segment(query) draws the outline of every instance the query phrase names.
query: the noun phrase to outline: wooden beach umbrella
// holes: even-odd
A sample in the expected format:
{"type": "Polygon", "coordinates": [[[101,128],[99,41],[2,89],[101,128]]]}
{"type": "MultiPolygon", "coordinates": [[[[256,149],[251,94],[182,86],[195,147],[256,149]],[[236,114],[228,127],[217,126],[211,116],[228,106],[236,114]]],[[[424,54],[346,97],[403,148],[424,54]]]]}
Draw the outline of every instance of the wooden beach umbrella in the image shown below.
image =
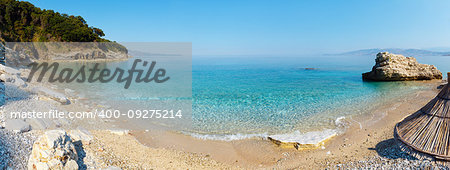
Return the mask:
{"type": "MultiPolygon", "coordinates": [[[[394,135],[401,143],[400,147],[416,157],[422,159],[427,158],[436,159],[442,161],[450,161],[450,101],[450,88],[448,82],[438,95],[425,106],[415,113],[407,117],[395,126],[394,135]]],[[[450,73],[447,74],[450,80],[450,73]]]]}

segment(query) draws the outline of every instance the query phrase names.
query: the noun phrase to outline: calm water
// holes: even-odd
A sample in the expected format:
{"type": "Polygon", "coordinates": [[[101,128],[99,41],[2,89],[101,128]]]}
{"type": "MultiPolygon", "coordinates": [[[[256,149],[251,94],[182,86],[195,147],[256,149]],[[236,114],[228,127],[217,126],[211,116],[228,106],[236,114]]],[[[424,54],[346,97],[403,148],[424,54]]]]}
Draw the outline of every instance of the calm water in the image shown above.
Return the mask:
{"type": "MultiPolygon", "coordinates": [[[[336,128],[335,120],[339,117],[360,114],[367,114],[367,111],[392,98],[424,88],[419,82],[362,82],[361,73],[369,71],[374,64],[374,57],[350,56],[317,56],[295,57],[243,57],[196,57],[193,61],[193,103],[194,131],[201,134],[271,134],[290,133],[294,131],[303,132],[336,128]],[[305,68],[317,68],[314,70],[305,70],[305,68]]],[[[433,64],[443,71],[450,70],[450,57],[440,56],[418,58],[419,62],[433,64]]]]}
{"type": "MultiPolygon", "coordinates": [[[[413,82],[362,82],[361,73],[369,71],[374,64],[374,56],[306,56],[302,57],[222,56],[208,56],[206,57],[193,57],[192,70],[192,127],[183,131],[193,134],[216,137],[234,135],[274,134],[289,133],[296,131],[304,132],[336,128],[335,120],[340,117],[362,114],[390,99],[425,88],[421,83],[413,82]],[[316,68],[313,70],[305,70],[305,68],[316,68]]],[[[126,96],[130,94],[145,94],[152,89],[138,88],[131,88],[124,94],[117,93],[114,89],[121,88],[116,85],[105,89],[105,84],[93,84],[83,90],[86,96],[96,96],[96,100],[101,99],[107,99],[119,95],[126,96]]],[[[418,57],[418,62],[436,65],[443,72],[450,71],[450,57],[444,56],[418,57]]],[[[107,63],[102,67],[113,68],[120,66],[130,67],[132,61],[126,61],[121,63],[107,63]]],[[[79,67],[80,64],[68,63],[74,67],[79,67]]],[[[71,88],[82,89],[76,86],[71,88]]]]}

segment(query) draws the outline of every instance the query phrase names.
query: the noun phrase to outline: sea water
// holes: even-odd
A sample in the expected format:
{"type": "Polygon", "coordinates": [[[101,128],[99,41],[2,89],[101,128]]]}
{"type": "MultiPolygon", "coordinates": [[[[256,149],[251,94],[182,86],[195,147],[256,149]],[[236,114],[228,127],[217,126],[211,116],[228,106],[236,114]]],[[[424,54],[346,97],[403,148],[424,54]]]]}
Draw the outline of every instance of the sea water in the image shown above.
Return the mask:
{"type": "MultiPolygon", "coordinates": [[[[344,118],[356,115],[370,114],[370,110],[380,107],[391,99],[426,88],[430,88],[418,82],[366,82],[362,80],[362,73],[370,71],[375,63],[374,56],[349,56],[314,55],[310,56],[194,56],[192,62],[192,126],[180,131],[201,139],[232,140],[279,134],[291,134],[296,135],[303,134],[328,135],[341,127],[340,120],[344,118]]],[[[126,94],[117,94],[114,89],[119,87],[113,86],[105,91],[106,84],[93,84],[86,88],[76,84],[69,84],[67,88],[72,88],[84,96],[88,96],[93,100],[100,101],[126,94]]],[[[428,56],[417,58],[419,62],[436,65],[442,72],[450,71],[450,56],[428,56]]],[[[129,67],[136,58],[150,61],[155,57],[137,56],[128,61],[105,63],[103,68],[129,67]]],[[[145,94],[146,88],[131,88],[127,90],[128,94],[145,94]]],[[[84,64],[74,62],[64,64],[71,67],[79,67],[84,64]]]]}
{"type": "MultiPolygon", "coordinates": [[[[324,55],[320,56],[213,56],[193,57],[193,128],[190,134],[198,138],[209,139],[230,140],[258,136],[264,136],[278,134],[305,134],[309,132],[317,132],[316,135],[329,135],[341,126],[339,119],[356,115],[367,114],[375,108],[380,107],[391,99],[426,88],[423,83],[415,82],[366,82],[362,80],[361,73],[370,71],[375,63],[373,56],[341,56],[324,55]]],[[[416,58],[422,63],[433,64],[443,71],[450,71],[450,56],[429,56],[416,58]]]]}

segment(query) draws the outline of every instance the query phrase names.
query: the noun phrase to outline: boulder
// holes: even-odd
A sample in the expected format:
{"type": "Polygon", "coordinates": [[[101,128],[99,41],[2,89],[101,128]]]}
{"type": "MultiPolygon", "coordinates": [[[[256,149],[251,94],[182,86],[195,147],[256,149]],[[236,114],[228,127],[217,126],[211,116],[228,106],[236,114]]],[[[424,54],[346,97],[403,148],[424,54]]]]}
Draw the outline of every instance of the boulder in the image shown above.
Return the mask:
{"type": "Polygon", "coordinates": [[[18,119],[8,119],[5,124],[5,129],[15,131],[13,132],[18,132],[22,133],[23,132],[27,132],[31,130],[30,124],[22,120],[18,119]]]}
{"type": "Polygon", "coordinates": [[[27,86],[24,80],[23,80],[16,75],[14,75],[5,73],[0,75],[0,81],[4,82],[8,82],[16,86],[21,87],[25,87],[27,86]]]}
{"type": "Polygon", "coordinates": [[[363,73],[363,79],[373,81],[401,81],[418,80],[422,80],[443,79],[442,73],[433,65],[422,64],[418,63],[415,58],[411,57],[405,57],[401,55],[392,54],[388,52],[380,52],[375,59],[376,63],[371,72],[363,73]]]}
{"type": "Polygon", "coordinates": [[[72,141],[65,131],[61,130],[52,130],[44,133],[33,145],[32,152],[28,161],[28,170],[51,169],[71,169],[75,170],[79,168],[77,163],[78,157],[75,147],[72,142],[72,141]]]}

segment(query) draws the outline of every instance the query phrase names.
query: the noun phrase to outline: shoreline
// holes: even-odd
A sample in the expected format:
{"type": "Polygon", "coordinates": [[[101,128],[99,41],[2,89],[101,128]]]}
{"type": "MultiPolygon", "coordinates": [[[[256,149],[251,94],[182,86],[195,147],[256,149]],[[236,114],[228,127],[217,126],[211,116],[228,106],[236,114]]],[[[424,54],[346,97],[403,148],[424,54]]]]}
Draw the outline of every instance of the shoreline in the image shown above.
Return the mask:
{"type": "MultiPolygon", "coordinates": [[[[116,166],[124,168],[173,168],[188,167],[198,169],[212,168],[216,169],[263,168],[278,168],[282,169],[297,168],[303,169],[310,168],[322,168],[355,167],[362,162],[368,162],[381,159],[381,163],[392,160],[409,161],[407,157],[394,157],[383,155],[383,149],[389,149],[396,142],[392,141],[394,125],[403,118],[419,109],[437,94],[438,90],[436,87],[442,83],[441,79],[431,81],[422,81],[427,88],[419,90],[413,94],[409,94],[387,101],[368,114],[351,116],[343,120],[348,126],[347,130],[343,133],[333,137],[322,146],[317,149],[305,149],[300,151],[294,148],[284,148],[278,146],[263,136],[239,140],[223,141],[199,139],[179,132],[151,130],[147,131],[126,131],[100,130],[90,130],[94,139],[91,144],[81,146],[85,153],[85,158],[81,160],[81,165],[98,168],[105,168],[111,166],[116,166]]],[[[64,93],[77,93],[70,89],[64,92],[59,88],[53,87],[47,84],[39,85],[28,83],[31,87],[39,86],[65,94],[66,98],[75,101],[69,105],[62,105],[58,103],[60,99],[38,93],[32,95],[37,97],[30,97],[8,103],[6,108],[45,106],[72,108],[87,110],[98,105],[64,93]]],[[[64,124],[84,127],[91,129],[101,125],[84,122],[68,120],[64,124]]],[[[32,132],[20,133],[24,135],[29,135],[35,140],[42,131],[35,129],[33,124],[32,132]]],[[[101,124],[113,128],[114,123],[108,122],[101,122],[101,124]]],[[[21,167],[25,166],[27,160],[21,160],[25,162],[15,162],[21,167]]],[[[28,157],[27,152],[19,154],[19,157],[28,157]]],[[[3,130],[7,136],[11,135],[8,130],[3,130]]],[[[376,168],[383,164],[373,163],[376,168]]],[[[43,129],[51,129],[56,127],[49,127],[43,129]]],[[[27,144],[34,142],[30,139],[27,144]]],[[[403,165],[400,167],[407,167],[410,165],[403,165]]],[[[20,76],[14,73],[19,80],[20,76]]],[[[37,127],[43,124],[38,123],[37,127]]]]}
{"type": "Polygon", "coordinates": [[[227,141],[207,140],[200,139],[184,134],[176,132],[165,132],[151,131],[147,132],[137,131],[132,131],[129,133],[145,146],[152,148],[167,148],[190,153],[196,153],[210,157],[214,160],[235,167],[256,168],[333,168],[337,165],[354,161],[366,160],[370,157],[375,157],[379,156],[377,145],[385,141],[392,142],[394,125],[408,115],[413,113],[419,109],[435,96],[439,91],[436,87],[443,81],[434,79],[433,81],[425,81],[427,88],[392,100],[386,103],[385,107],[369,111],[372,114],[351,116],[345,120],[349,125],[345,132],[334,136],[321,147],[314,149],[308,149],[298,150],[294,148],[284,148],[278,146],[266,138],[262,137],[256,137],[247,139],[227,141]]]}

